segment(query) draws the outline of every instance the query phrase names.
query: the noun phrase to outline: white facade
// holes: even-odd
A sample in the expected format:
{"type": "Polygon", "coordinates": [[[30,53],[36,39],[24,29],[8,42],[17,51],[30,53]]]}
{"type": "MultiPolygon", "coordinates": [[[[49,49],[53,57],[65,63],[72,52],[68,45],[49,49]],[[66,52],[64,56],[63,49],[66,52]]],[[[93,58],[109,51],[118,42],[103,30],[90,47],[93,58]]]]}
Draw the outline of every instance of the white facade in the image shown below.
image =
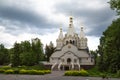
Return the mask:
{"type": "Polygon", "coordinates": [[[60,33],[57,40],[56,41],[56,51],[51,55],[50,59],[50,63],[52,63],[52,68],[50,68],[54,70],[54,68],[59,69],[57,70],[72,69],[80,69],[81,65],[94,65],[94,59],[93,59],[91,54],[89,52],[87,44],[87,37],[86,39],[83,29],[83,25],[81,28],[79,36],[75,31],[73,23],[73,19],[71,15],[70,20],[69,27],[67,33],[66,33],[64,37],[63,35],[62,28],[60,28],[60,33]]]}

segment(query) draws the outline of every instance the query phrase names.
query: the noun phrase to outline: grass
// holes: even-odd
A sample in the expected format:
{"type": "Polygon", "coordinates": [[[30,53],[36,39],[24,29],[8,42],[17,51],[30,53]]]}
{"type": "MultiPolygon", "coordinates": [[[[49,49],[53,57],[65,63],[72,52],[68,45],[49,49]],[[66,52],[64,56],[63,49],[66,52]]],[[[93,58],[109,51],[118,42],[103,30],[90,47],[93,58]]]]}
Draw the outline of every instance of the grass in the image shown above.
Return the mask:
{"type": "Polygon", "coordinates": [[[105,77],[103,76],[107,77],[111,77],[116,78],[118,77],[117,74],[117,73],[104,72],[100,72],[95,66],[94,68],[87,70],[89,74],[89,76],[94,77],[105,77]]]}

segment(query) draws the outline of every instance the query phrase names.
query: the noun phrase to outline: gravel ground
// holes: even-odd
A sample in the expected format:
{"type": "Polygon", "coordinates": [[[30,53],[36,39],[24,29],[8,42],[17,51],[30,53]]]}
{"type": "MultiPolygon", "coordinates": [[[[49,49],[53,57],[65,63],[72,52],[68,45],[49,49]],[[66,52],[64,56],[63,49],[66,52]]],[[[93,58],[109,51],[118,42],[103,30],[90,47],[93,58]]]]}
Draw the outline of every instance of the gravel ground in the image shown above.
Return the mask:
{"type": "MultiPolygon", "coordinates": [[[[107,79],[103,79],[98,77],[77,77],[67,76],[63,76],[64,72],[62,71],[53,71],[52,74],[40,75],[17,75],[13,74],[15,75],[11,74],[8,75],[4,74],[0,74],[0,80],[105,80],[107,79]]],[[[107,80],[120,80],[120,79],[116,78],[110,78],[107,80]]]]}

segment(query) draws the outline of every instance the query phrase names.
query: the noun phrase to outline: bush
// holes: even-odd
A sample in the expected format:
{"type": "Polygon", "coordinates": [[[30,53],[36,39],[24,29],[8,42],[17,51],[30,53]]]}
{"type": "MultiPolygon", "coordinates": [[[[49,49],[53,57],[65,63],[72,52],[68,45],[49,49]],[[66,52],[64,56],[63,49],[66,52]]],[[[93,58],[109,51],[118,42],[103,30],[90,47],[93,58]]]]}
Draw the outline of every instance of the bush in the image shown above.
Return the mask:
{"type": "Polygon", "coordinates": [[[49,70],[43,70],[45,74],[48,74],[52,72],[49,70]]]}
{"type": "Polygon", "coordinates": [[[120,70],[118,70],[117,73],[117,77],[120,77],[120,70]]]}
{"type": "Polygon", "coordinates": [[[19,72],[19,74],[28,74],[28,71],[24,69],[21,69],[19,72]]]}
{"type": "Polygon", "coordinates": [[[52,72],[49,70],[27,70],[23,69],[19,71],[19,74],[25,74],[38,75],[42,75],[47,74],[52,72]]]}
{"type": "Polygon", "coordinates": [[[44,75],[46,73],[44,71],[38,70],[27,70],[28,72],[28,74],[37,75],[44,75]]]}
{"type": "Polygon", "coordinates": [[[14,73],[16,74],[19,74],[19,69],[14,69],[14,73]]]}
{"type": "Polygon", "coordinates": [[[65,76],[88,76],[90,74],[88,72],[84,70],[79,70],[81,71],[67,71],[65,72],[65,76]]]}
{"type": "Polygon", "coordinates": [[[81,71],[80,69],[80,75],[83,76],[88,76],[89,74],[86,70],[82,69],[81,71]]]}
{"type": "Polygon", "coordinates": [[[10,69],[9,70],[5,70],[4,73],[7,74],[14,74],[14,70],[10,69]]]}
{"type": "Polygon", "coordinates": [[[2,66],[1,68],[0,66],[1,69],[5,69],[6,70],[12,68],[9,66],[2,66]]]}
{"type": "Polygon", "coordinates": [[[4,69],[0,69],[0,73],[4,73],[5,70],[4,69]]]}
{"type": "Polygon", "coordinates": [[[46,72],[42,71],[38,70],[40,71],[36,71],[36,74],[40,75],[44,75],[45,73],[46,72]]]}

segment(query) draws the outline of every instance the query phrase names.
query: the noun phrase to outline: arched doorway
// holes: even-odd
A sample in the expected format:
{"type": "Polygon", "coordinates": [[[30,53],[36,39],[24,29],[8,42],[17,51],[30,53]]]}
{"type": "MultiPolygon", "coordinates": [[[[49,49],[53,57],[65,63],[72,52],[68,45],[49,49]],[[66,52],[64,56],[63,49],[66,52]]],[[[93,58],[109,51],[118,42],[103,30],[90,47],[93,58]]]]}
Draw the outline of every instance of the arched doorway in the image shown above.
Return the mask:
{"type": "Polygon", "coordinates": [[[67,64],[70,64],[71,63],[71,59],[69,57],[67,60],[67,64]]]}
{"type": "Polygon", "coordinates": [[[67,60],[67,64],[65,65],[64,66],[64,70],[70,70],[71,68],[71,60],[72,62],[71,58],[67,58],[66,62],[67,60]]]}

